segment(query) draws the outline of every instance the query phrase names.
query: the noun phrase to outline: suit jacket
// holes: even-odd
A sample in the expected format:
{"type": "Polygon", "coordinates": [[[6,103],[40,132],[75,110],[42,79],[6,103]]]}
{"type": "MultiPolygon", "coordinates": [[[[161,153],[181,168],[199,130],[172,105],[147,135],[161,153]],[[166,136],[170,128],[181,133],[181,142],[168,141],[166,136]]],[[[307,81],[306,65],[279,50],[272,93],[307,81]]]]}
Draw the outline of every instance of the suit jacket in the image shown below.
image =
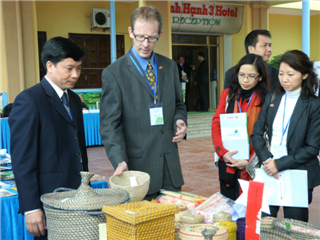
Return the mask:
{"type": "Polygon", "coordinates": [[[76,189],[79,187],[81,180],[79,174],[81,170],[80,159],[82,158],[84,171],[88,171],[88,162],[86,150],[81,103],[80,98],[72,91],[68,90],[69,101],[73,120],[70,117],[59,97],[48,81],[44,78],[40,83],[22,92],[16,98],[9,119],[11,138],[12,165],[19,196],[20,208],[20,212],[24,212],[41,208],[40,198],[42,194],[53,192],[56,188],[65,187],[76,189]]]}
{"type": "MultiPolygon", "coordinates": [[[[287,142],[286,146],[288,155],[276,160],[276,164],[279,171],[291,169],[299,169],[308,171],[308,185],[309,189],[313,188],[316,186],[320,185],[320,168],[317,156],[320,148],[320,98],[317,97],[304,99],[300,96],[295,106],[289,127],[287,137],[287,142]]],[[[265,148],[265,141],[263,137],[264,128],[266,119],[268,119],[268,129],[267,133],[270,143],[272,139],[273,123],[279,107],[283,93],[278,93],[271,104],[271,100],[273,92],[269,92],[256,122],[251,138],[252,143],[259,160],[264,161],[273,157],[272,153],[265,148]]]]}
{"type": "Polygon", "coordinates": [[[196,81],[198,85],[207,84],[209,79],[208,74],[208,64],[206,60],[203,60],[200,64],[198,68],[193,71],[195,71],[197,72],[196,77],[196,81]]]}
{"type": "Polygon", "coordinates": [[[162,185],[164,165],[164,160],[166,160],[168,166],[171,179],[175,187],[179,187],[184,184],[182,175],[178,151],[177,144],[172,142],[172,138],[175,136],[176,122],[179,118],[187,124],[187,114],[185,105],[182,100],[182,92],[178,75],[178,69],[175,62],[161,55],[154,53],[157,61],[158,96],[159,102],[163,102],[163,107],[164,125],[158,126],[150,126],[149,104],[154,102],[154,97],[145,78],[139,72],[130,58],[128,53],[109,66],[103,72],[102,77],[103,85],[101,98],[100,119],[100,134],[108,156],[114,168],[116,168],[120,162],[125,161],[128,165],[129,170],[136,170],[147,172],[151,177],[151,181],[148,194],[159,192],[162,185]]]}
{"type": "Polygon", "coordinates": [[[177,62],[179,77],[181,83],[182,81],[182,71],[184,71],[187,75],[189,80],[187,84],[190,84],[191,80],[191,68],[188,64],[184,63],[184,69],[182,69],[181,65],[178,63],[177,62]]]}
{"type": "MultiPolygon", "coordinates": [[[[269,72],[269,78],[272,90],[276,90],[279,86],[280,85],[278,77],[279,73],[279,69],[275,67],[271,66],[270,65],[266,63],[268,74],[269,72]]],[[[234,66],[227,70],[225,74],[224,85],[224,89],[229,88],[229,86],[231,79],[232,74],[234,71],[236,66],[234,66]]]]}

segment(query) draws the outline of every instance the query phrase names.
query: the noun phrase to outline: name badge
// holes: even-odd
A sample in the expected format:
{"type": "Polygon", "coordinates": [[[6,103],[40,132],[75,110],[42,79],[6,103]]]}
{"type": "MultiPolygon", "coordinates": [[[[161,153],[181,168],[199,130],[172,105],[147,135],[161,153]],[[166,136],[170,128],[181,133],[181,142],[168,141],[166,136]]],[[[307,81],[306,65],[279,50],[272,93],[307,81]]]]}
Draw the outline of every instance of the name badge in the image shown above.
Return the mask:
{"type": "Polygon", "coordinates": [[[284,156],[285,156],[289,155],[287,153],[287,149],[285,145],[272,145],[272,154],[274,155],[274,159],[278,159],[284,156]]]}
{"type": "Polygon", "coordinates": [[[150,103],[149,106],[150,118],[150,122],[151,126],[164,125],[163,114],[163,103],[159,102],[161,103],[150,103]]]}

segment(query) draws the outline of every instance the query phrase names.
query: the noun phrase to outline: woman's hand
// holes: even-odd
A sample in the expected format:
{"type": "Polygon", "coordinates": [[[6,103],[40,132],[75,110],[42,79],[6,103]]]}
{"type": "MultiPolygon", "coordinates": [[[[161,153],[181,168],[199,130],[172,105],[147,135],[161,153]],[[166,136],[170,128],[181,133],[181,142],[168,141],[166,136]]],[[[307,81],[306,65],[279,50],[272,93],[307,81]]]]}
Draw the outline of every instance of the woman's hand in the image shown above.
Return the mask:
{"type": "Polygon", "coordinates": [[[233,160],[232,155],[233,155],[237,153],[239,151],[235,150],[237,151],[229,152],[225,153],[222,157],[222,158],[226,164],[231,163],[229,164],[234,164],[238,161],[234,159],[233,160]]]}
{"type": "Polygon", "coordinates": [[[268,160],[264,162],[263,161],[264,166],[263,168],[268,175],[272,176],[277,173],[278,173],[278,169],[276,168],[275,159],[270,159],[268,160]]]}
{"type": "Polygon", "coordinates": [[[237,168],[240,170],[241,170],[245,169],[246,165],[247,167],[248,161],[244,160],[236,160],[235,159],[236,163],[230,164],[226,164],[227,166],[237,168]]]}

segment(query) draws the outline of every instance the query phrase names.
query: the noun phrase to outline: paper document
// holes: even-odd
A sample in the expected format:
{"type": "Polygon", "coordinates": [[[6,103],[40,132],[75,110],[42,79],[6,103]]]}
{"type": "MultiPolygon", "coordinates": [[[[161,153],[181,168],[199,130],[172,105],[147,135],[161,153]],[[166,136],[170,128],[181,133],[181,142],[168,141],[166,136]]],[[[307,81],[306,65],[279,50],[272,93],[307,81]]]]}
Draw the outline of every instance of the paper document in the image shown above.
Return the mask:
{"type": "Polygon", "coordinates": [[[236,150],[239,152],[231,157],[234,159],[249,159],[250,154],[249,151],[249,141],[247,127],[247,113],[235,113],[231,114],[220,114],[220,120],[221,134],[223,146],[231,152],[236,150]]]}
{"type": "Polygon", "coordinates": [[[253,181],[260,181],[264,182],[266,186],[271,188],[275,190],[271,197],[270,197],[268,201],[269,205],[280,206],[299,207],[303,207],[308,208],[308,179],[306,170],[287,170],[279,172],[279,181],[272,176],[270,176],[261,168],[258,169],[256,169],[256,177],[253,181]]]}

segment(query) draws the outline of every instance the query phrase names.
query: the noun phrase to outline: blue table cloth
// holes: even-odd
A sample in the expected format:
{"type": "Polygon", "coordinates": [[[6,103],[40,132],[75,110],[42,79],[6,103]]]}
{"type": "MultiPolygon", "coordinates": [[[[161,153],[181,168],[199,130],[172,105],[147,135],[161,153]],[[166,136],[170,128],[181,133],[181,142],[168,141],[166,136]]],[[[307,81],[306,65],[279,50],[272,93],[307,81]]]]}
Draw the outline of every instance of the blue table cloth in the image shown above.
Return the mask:
{"type": "Polygon", "coordinates": [[[83,114],[84,126],[86,141],[86,146],[101,145],[101,139],[99,129],[100,131],[100,113],[85,113],[83,114]]]}
{"type": "MultiPolygon", "coordinates": [[[[100,114],[98,113],[84,113],[83,116],[84,123],[84,127],[86,142],[86,146],[102,145],[101,141],[100,132],[99,133],[100,127],[100,114]]],[[[10,155],[10,131],[8,123],[8,118],[0,118],[1,127],[0,130],[0,149],[7,149],[7,151],[10,155]]]]}
{"type": "MultiPolygon", "coordinates": [[[[32,235],[28,233],[27,229],[26,229],[24,216],[18,213],[19,206],[18,197],[17,195],[10,197],[0,198],[1,210],[1,235],[0,240],[32,240],[34,239],[32,235]]],[[[108,183],[104,181],[97,182],[92,182],[91,184],[93,189],[100,188],[108,188],[108,183]]]]}
{"type": "Polygon", "coordinates": [[[11,154],[10,153],[10,131],[8,123],[8,118],[0,118],[0,149],[7,149],[7,153],[11,154]]]}

